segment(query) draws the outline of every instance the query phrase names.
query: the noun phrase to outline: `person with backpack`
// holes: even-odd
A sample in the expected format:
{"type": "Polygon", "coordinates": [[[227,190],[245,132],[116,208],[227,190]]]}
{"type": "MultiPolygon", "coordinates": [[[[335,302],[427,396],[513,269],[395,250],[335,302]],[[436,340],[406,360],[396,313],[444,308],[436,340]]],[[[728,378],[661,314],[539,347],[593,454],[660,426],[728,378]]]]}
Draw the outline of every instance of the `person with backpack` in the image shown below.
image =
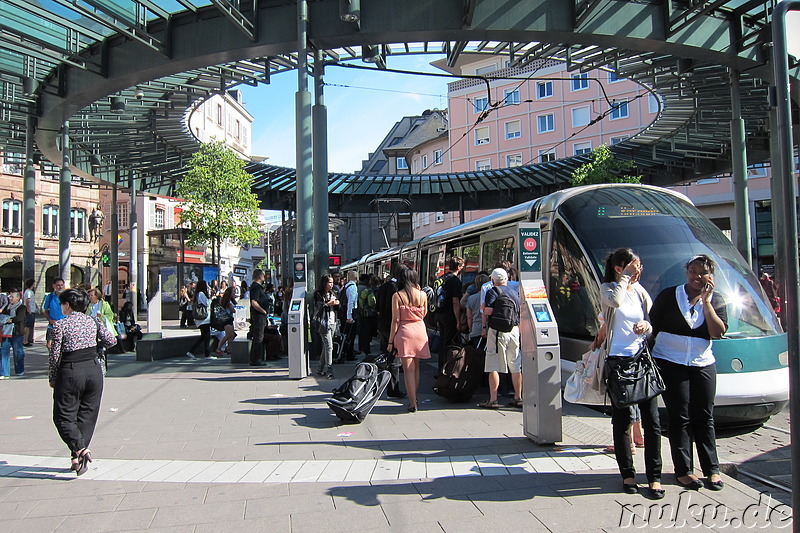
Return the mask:
{"type": "Polygon", "coordinates": [[[435,281],[433,288],[436,294],[435,312],[436,316],[436,323],[440,333],[441,343],[439,351],[438,368],[440,374],[445,363],[450,345],[454,343],[458,334],[462,329],[460,307],[460,300],[463,294],[463,286],[459,276],[464,267],[464,261],[462,257],[454,256],[449,259],[447,265],[448,271],[435,281]]]}
{"type": "Polygon", "coordinates": [[[488,400],[479,404],[479,408],[496,409],[500,407],[497,396],[500,380],[499,373],[510,373],[514,390],[514,399],[509,405],[518,408],[522,408],[522,381],[519,331],[520,315],[520,299],[518,290],[511,289],[508,285],[508,274],[505,269],[497,268],[491,272],[492,289],[487,291],[482,323],[482,336],[486,341],[486,357],[484,370],[489,374],[489,388],[490,396],[488,400]]]}
{"type": "Polygon", "coordinates": [[[381,283],[376,276],[368,275],[368,279],[365,279],[365,286],[360,290],[358,303],[359,315],[359,347],[365,356],[370,354],[371,350],[370,344],[376,333],[377,327],[377,290],[381,283]]]}
{"type": "Polygon", "coordinates": [[[347,274],[347,282],[340,292],[339,319],[344,339],[343,341],[342,358],[348,361],[352,361],[356,359],[354,353],[354,345],[357,329],[357,318],[358,292],[356,280],[358,279],[358,273],[350,270],[347,274]]]}

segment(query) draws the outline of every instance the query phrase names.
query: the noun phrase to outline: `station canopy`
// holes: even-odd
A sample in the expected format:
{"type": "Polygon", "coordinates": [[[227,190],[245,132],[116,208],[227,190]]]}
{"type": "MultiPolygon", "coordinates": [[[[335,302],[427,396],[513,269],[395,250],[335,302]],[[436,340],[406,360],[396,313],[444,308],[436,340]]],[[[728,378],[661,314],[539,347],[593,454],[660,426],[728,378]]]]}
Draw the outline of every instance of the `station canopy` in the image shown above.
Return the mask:
{"type": "MultiPolygon", "coordinates": [[[[749,163],[768,160],[771,1],[723,0],[531,0],[513,3],[501,0],[439,0],[422,3],[393,0],[308,0],[310,65],[317,54],[325,64],[366,62],[378,69],[390,67],[394,55],[437,54],[453,67],[465,53],[504,56],[509,66],[494,75],[525,77],[537,60],[562,60],[570,72],[605,69],[635,81],[656,93],[661,108],[656,120],[637,135],[611,148],[617,157],[633,160],[649,184],[668,185],[730,171],[731,71],[738,72],[749,163]]],[[[59,129],[68,120],[72,174],[87,182],[125,182],[131,174],[141,179],[142,189],[171,195],[189,156],[201,146],[188,127],[188,115],[206,99],[242,84],[258,85],[297,67],[297,1],[253,0],[0,0],[0,147],[7,160],[24,157],[28,119],[35,132],[35,155],[46,176],[54,176],[62,162],[59,129]]],[[[330,173],[329,180],[331,211],[373,211],[382,199],[408,199],[417,211],[505,207],[564,186],[575,168],[589,159],[584,155],[524,167],[448,174],[377,176],[330,173]]],[[[265,209],[294,209],[295,170],[252,162],[247,167],[265,209]]],[[[798,79],[798,63],[791,58],[791,76],[798,79]]]]}

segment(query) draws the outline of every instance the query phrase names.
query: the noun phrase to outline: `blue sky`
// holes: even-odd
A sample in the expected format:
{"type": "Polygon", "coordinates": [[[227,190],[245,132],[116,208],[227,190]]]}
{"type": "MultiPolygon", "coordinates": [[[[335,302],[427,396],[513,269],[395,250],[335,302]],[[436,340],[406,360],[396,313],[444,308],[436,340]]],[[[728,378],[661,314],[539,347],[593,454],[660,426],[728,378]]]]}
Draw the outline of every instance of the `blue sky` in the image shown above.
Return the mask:
{"type": "MultiPolygon", "coordinates": [[[[447,83],[452,79],[389,73],[377,70],[367,71],[336,67],[327,67],[326,72],[325,102],[328,110],[328,133],[329,171],[351,173],[361,168],[362,161],[376,148],[392,126],[402,117],[421,114],[425,109],[447,109],[447,83]]],[[[295,168],[295,109],[294,101],[297,84],[297,73],[293,71],[273,77],[270,84],[253,87],[242,85],[246,107],[254,117],[252,137],[252,151],[254,155],[269,156],[267,163],[295,168]]],[[[428,64],[442,56],[432,55],[390,56],[387,61],[390,68],[414,71],[443,73],[428,64]]],[[[800,33],[789,31],[789,51],[800,58],[800,33]]],[[[800,28],[800,13],[790,13],[787,28],[800,28]]],[[[367,65],[359,60],[354,64],[367,65]]]]}
{"type": "MultiPolygon", "coordinates": [[[[353,172],[360,169],[362,160],[379,145],[391,126],[404,116],[417,115],[426,109],[447,107],[447,78],[441,78],[389,73],[377,70],[373,72],[339,67],[327,67],[325,78],[325,101],[328,111],[328,133],[329,170],[336,172],[353,172]]],[[[246,108],[255,117],[252,135],[252,151],[254,155],[269,156],[268,163],[288,167],[295,167],[295,118],[294,101],[298,75],[294,71],[272,77],[271,84],[256,87],[242,86],[246,108]]],[[[421,55],[389,58],[390,68],[416,71],[443,72],[428,65],[440,56],[421,55]]],[[[367,65],[358,60],[355,64],[367,65]]]]}

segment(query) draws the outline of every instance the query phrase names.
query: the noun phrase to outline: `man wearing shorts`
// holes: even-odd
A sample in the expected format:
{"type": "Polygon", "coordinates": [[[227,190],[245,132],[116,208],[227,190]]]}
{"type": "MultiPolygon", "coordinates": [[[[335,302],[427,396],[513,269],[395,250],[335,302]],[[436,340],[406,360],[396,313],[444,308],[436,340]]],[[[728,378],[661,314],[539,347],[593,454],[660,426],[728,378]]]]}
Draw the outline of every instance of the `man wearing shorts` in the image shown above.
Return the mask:
{"type": "Polygon", "coordinates": [[[519,319],[520,301],[518,291],[508,287],[508,273],[503,268],[496,268],[491,272],[492,289],[487,291],[482,322],[482,336],[486,341],[486,351],[485,370],[489,375],[490,398],[478,406],[495,410],[500,407],[497,396],[500,380],[499,373],[510,373],[514,391],[514,400],[508,405],[522,408],[522,385],[520,345],[519,336],[519,319]],[[501,293],[510,297],[516,307],[516,316],[514,325],[509,332],[498,331],[489,327],[489,318],[493,314],[495,305],[501,293]]]}

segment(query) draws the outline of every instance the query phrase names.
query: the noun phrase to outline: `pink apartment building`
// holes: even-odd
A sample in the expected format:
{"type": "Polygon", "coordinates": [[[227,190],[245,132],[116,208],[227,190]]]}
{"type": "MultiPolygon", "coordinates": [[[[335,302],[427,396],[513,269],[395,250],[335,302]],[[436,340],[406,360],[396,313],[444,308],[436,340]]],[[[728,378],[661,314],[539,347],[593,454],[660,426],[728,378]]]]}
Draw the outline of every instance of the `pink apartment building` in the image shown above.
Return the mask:
{"type": "MultiPolygon", "coordinates": [[[[643,87],[629,80],[616,78],[614,73],[598,70],[584,73],[567,71],[565,63],[557,61],[543,61],[533,62],[521,68],[505,66],[503,58],[465,55],[451,69],[443,59],[432,64],[457,75],[483,75],[496,78],[487,85],[482,79],[466,78],[448,84],[449,140],[428,142],[411,150],[411,169],[426,167],[414,165],[424,157],[433,162],[438,151],[443,153],[441,168],[430,166],[421,173],[476,171],[527,165],[590,152],[602,144],[615,144],[639,132],[654,120],[659,110],[658,100],[643,87]]],[[[461,222],[459,212],[433,214],[419,213],[414,215],[413,223],[415,239],[436,232],[461,222]]],[[[464,213],[464,221],[479,218],[492,211],[473,211],[464,213]]]]}
{"type": "MultiPolygon", "coordinates": [[[[454,67],[447,67],[445,59],[434,62],[440,69],[459,75],[483,75],[500,79],[491,81],[488,87],[482,79],[467,78],[452,82],[448,87],[449,138],[437,138],[417,146],[407,154],[412,173],[436,173],[454,171],[476,171],[533,164],[589,152],[602,144],[613,145],[641,131],[657,117],[660,107],[658,98],[641,85],[626,79],[618,79],[612,71],[596,70],[584,73],[567,71],[565,63],[554,61],[539,61],[520,68],[507,67],[504,58],[463,55],[454,67]]],[[[759,163],[748,166],[748,179],[750,226],[754,268],[770,269],[774,261],[771,222],[769,164],[759,163]]],[[[735,242],[733,180],[728,174],[673,187],[693,200],[694,204],[735,242]]],[[[463,220],[458,212],[416,213],[411,217],[415,239],[485,215],[493,211],[466,211],[463,220]]]]}

